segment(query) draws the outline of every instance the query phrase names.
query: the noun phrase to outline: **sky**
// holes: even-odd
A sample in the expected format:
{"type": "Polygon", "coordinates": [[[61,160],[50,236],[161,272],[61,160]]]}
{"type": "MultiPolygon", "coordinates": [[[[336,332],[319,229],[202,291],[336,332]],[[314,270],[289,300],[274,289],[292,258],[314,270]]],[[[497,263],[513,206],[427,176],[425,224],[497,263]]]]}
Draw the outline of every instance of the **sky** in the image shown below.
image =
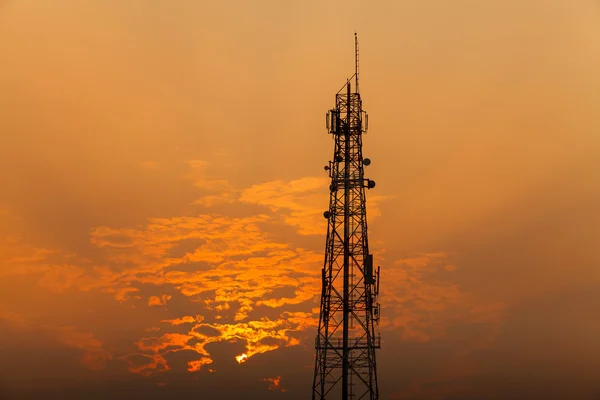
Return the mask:
{"type": "Polygon", "coordinates": [[[381,399],[407,400],[600,399],[600,371],[600,134],[600,2],[592,0],[385,0],[376,1],[0,0],[0,398],[168,399],[196,396],[212,399],[307,399],[311,392],[325,234],[329,184],[323,167],[330,160],[334,145],[325,128],[325,113],[334,106],[336,92],[354,71],[354,31],[360,40],[360,89],[369,124],[362,153],[373,161],[365,173],[378,184],[367,196],[370,247],[381,270],[381,346],[377,361],[381,399]]]}

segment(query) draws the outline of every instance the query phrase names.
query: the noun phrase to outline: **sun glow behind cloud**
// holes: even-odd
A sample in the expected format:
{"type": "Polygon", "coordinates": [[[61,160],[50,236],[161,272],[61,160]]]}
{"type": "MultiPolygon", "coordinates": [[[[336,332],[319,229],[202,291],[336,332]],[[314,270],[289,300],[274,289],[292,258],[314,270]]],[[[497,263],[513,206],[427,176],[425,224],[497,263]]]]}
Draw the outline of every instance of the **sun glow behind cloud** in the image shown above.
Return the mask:
{"type": "MultiPolygon", "coordinates": [[[[9,263],[44,262],[44,267],[28,271],[38,275],[40,284],[55,291],[73,289],[85,292],[95,290],[111,294],[121,303],[139,306],[139,301],[145,299],[147,306],[168,308],[174,297],[174,291],[210,314],[212,322],[204,316],[182,316],[161,321],[176,326],[192,325],[186,333],[168,333],[161,327],[161,336],[142,338],[135,343],[138,351],[120,358],[129,361],[131,371],[144,375],[170,370],[166,354],[184,351],[196,352],[202,358],[189,362],[189,372],[196,372],[213,360],[205,345],[216,342],[243,341],[247,350],[235,358],[241,363],[255,355],[275,350],[282,346],[295,346],[301,342],[292,335],[299,330],[316,327],[315,316],[309,312],[269,312],[290,305],[308,304],[308,310],[314,308],[318,293],[320,280],[314,266],[322,262],[322,254],[273,240],[265,228],[276,223],[273,216],[262,214],[234,218],[218,214],[201,214],[195,217],[150,218],[145,226],[140,228],[114,228],[103,226],[92,229],[89,242],[102,252],[92,268],[77,267],[77,263],[89,264],[89,261],[69,256],[72,264],[50,263],[51,259],[68,257],[57,250],[36,250],[36,256],[26,259],[13,247],[9,263]],[[276,319],[264,318],[262,309],[273,315],[276,319]],[[141,296],[153,287],[157,288],[152,295],[141,296]],[[132,362],[133,357],[140,358],[146,362],[132,362]],[[210,333],[203,333],[203,328],[208,328],[210,333]]],[[[193,169],[206,163],[193,162],[193,169]]],[[[31,253],[28,247],[23,247],[22,253],[31,253]]],[[[294,190],[300,196],[304,195],[302,190],[294,190]]],[[[28,273],[21,267],[18,273],[28,273]]]]}

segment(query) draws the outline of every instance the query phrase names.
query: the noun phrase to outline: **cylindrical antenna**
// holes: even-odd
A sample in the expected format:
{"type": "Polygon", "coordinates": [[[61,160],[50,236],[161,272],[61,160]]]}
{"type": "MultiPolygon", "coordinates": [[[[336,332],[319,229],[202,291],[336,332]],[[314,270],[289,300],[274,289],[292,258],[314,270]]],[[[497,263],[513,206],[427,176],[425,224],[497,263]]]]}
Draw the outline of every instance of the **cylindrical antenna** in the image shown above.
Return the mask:
{"type": "Polygon", "coordinates": [[[355,79],[356,93],[359,93],[359,50],[358,43],[357,34],[355,31],[355,79]]]}

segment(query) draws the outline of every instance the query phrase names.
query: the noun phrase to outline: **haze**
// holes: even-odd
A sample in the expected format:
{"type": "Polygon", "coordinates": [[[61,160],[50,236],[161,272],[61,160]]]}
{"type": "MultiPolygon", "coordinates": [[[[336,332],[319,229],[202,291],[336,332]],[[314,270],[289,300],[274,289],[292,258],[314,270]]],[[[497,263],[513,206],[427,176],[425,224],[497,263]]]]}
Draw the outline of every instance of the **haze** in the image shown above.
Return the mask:
{"type": "Polygon", "coordinates": [[[0,0],[0,398],[108,398],[305,399],[310,396],[324,244],[329,182],[323,168],[332,155],[332,141],[325,129],[325,112],[334,106],[334,95],[353,72],[354,31],[359,33],[361,65],[361,92],[370,125],[363,152],[373,161],[366,174],[378,184],[367,196],[370,245],[381,268],[382,348],[377,357],[381,398],[409,400],[600,399],[600,256],[597,248],[600,231],[600,3],[592,0],[502,0],[301,1],[0,0]]]}

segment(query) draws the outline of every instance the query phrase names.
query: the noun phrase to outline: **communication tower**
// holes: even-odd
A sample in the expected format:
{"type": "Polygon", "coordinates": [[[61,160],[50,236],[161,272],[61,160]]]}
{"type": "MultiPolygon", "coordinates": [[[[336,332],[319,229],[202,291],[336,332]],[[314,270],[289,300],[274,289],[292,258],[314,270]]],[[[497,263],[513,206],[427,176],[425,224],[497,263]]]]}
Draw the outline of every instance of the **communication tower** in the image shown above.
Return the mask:
{"type": "Polygon", "coordinates": [[[381,309],[377,300],[379,288],[379,268],[373,269],[373,256],[369,253],[366,211],[366,190],[375,188],[375,181],[364,178],[364,167],[370,165],[370,160],[362,156],[362,139],[368,128],[368,116],[362,109],[362,102],[359,92],[359,57],[358,40],[355,32],[355,73],[336,94],[335,108],[327,113],[327,128],[334,141],[333,159],[324,167],[331,179],[329,209],[323,213],[328,222],[324,267],[322,271],[322,289],[318,332],[315,343],[316,355],[312,400],[375,400],[379,399],[377,378],[375,350],[380,348],[380,337],[377,328],[381,309]]]}

